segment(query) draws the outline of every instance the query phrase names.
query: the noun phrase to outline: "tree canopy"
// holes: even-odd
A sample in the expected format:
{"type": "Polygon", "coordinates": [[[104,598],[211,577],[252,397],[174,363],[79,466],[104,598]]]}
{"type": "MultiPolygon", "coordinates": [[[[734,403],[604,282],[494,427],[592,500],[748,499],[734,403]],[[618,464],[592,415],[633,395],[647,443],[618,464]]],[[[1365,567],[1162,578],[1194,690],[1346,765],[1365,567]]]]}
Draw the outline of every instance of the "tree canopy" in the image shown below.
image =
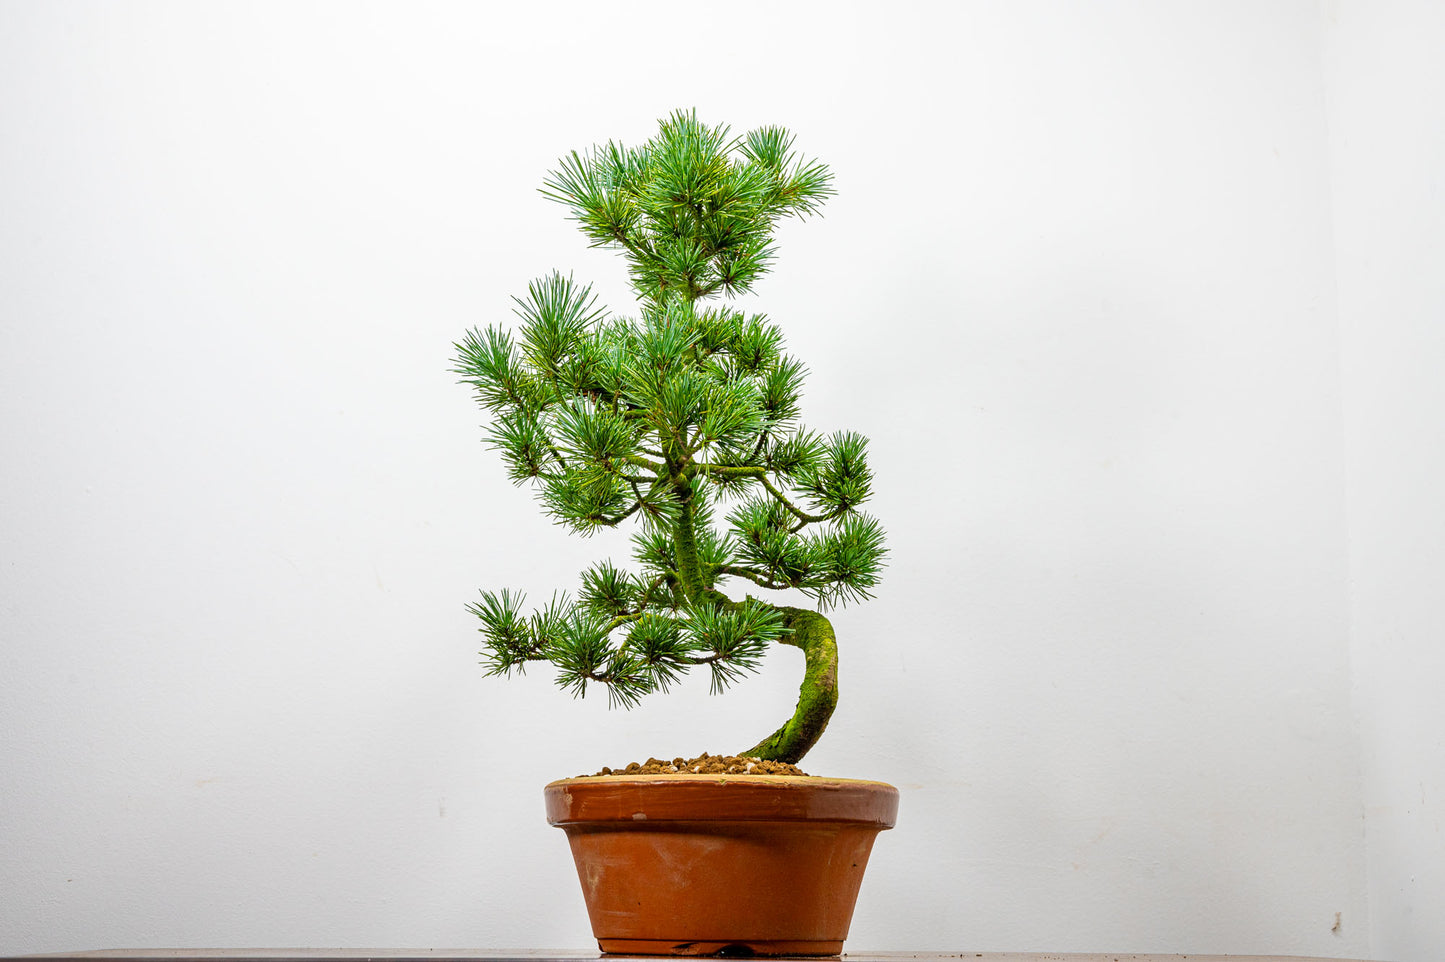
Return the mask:
{"type": "Polygon", "coordinates": [[[794,762],[817,740],[836,701],[836,653],[831,626],[819,611],[870,596],[884,563],[884,533],[878,521],[860,509],[872,492],[865,437],[845,430],[823,435],[800,422],[804,364],[785,352],[782,332],[767,316],[735,309],[724,300],[749,291],[773,264],[776,220],[815,213],[833,190],[827,167],[794,155],[791,134],[772,126],[737,136],[678,111],[640,148],[610,143],[567,155],[545,180],[544,195],[565,205],[593,246],[615,247],[624,255],[638,302],[633,316],[612,315],[598,305],[589,288],[555,272],[532,283],[516,304],[517,325],[472,329],[456,347],[455,371],[491,416],[486,442],[499,452],[514,483],[533,485],[541,507],[554,521],[581,535],[635,521],[631,572],[604,561],[585,570],[576,594],[558,593],[544,607],[525,613],[521,594],[487,590],[470,609],[480,618],[488,672],[502,675],[542,660],[556,667],[558,684],[580,695],[600,683],[613,703],[630,707],[694,667],[706,666],[717,691],[754,669],[774,641],[804,648],[809,664],[797,715],[749,753],[794,762]],[[738,586],[802,592],[819,612],[728,591],[738,586]]]}

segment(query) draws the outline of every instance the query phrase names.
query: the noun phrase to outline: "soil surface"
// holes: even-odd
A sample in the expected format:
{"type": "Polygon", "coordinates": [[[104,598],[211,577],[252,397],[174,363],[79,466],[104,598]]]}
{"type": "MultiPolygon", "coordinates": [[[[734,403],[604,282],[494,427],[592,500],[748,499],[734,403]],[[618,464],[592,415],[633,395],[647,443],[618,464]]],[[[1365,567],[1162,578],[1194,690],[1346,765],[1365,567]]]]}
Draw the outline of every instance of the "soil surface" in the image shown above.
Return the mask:
{"type": "Polygon", "coordinates": [[[671,762],[651,757],[645,763],[633,762],[622,768],[603,767],[595,776],[624,775],[711,774],[742,775],[784,775],[808,777],[808,773],[792,764],[743,756],[716,756],[705,753],[693,759],[674,758],[671,762]]]}

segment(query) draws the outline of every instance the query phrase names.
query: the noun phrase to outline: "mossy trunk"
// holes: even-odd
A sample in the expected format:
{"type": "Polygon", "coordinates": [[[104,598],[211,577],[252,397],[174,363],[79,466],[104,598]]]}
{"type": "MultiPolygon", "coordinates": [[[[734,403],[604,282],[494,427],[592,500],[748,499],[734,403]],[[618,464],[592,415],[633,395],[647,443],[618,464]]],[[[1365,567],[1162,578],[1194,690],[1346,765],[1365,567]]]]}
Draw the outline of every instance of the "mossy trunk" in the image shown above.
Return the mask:
{"type": "Polygon", "coordinates": [[[673,537],[679,583],[685,598],[691,602],[700,599],[708,585],[704,584],[704,577],[698,552],[694,503],[694,492],[691,479],[682,478],[673,483],[673,497],[677,506],[677,516],[673,526],[673,537]]]}
{"type": "Polygon", "coordinates": [[[837,652],[835,635],[830,622],[818,612],[783,606],[787,626],[792,631],[782,639],[783,643],[801,648],[805,656],[805,672],[795,713],[785,724],[757,745],[740,754],[795,764],[801,760],[822,735],[837,704],[837,652]]]}

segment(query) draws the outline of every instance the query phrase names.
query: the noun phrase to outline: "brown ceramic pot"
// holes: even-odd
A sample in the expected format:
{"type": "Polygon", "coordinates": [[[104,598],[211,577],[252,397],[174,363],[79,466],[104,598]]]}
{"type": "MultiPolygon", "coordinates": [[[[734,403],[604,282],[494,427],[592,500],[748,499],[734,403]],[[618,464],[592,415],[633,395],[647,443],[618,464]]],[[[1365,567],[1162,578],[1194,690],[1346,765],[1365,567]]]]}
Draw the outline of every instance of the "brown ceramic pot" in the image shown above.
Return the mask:
{"type": "Polygon", "coordinates": [[[544,788],[548,821],[567,832],[595,936],[603,953],[683,955],[738,954],[783,955],[838,955],[847,935],[856,898],[875,835],[895,824],[899,796],[895,787],[879,782],[812,777],[693,775],[576,777],[551,783],[544,788]]]}

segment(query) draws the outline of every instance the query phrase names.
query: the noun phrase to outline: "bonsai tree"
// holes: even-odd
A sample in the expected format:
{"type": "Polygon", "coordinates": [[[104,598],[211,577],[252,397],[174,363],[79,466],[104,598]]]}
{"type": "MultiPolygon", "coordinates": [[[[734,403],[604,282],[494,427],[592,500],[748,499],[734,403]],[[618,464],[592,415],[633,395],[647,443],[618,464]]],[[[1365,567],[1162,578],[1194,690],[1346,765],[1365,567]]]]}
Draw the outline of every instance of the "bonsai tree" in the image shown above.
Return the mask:
{"type": "Polygon", "coordinates": [[[539,660],[556,667],[558,684],[580,696],[600,684],[613,704],[630,708],[649,692],[664,691],[691,667],[707,667],[715,693],[757,667],[769,646],[779,643],[802,648],[807,663],[794,716],[743,755],[796,764],[822,734],[837,702],[837,652],[833,627],[822,610],[871,595],[886,551],[879,522],[858,509],[871,496],[865,437],[846,431],[823,436],[798,422],[805,365],[784,352],[781,330],[764,316],[735,309],[725,300],[750,291],[774,258],[772,231],[779,217],[812,215],[833,191],[827,167],[795,156],[788,132],[771,126],[734,138],[725,126],[707,127],[691,112],[676,112],[639,148],[610,143],[567,155],[545,180],[544,195],[566,206],[592,245],[615,248],[624,255],[637,298],[634,316],[612,316],[599,307],[589,288],[553,272],[515,300],[520,323],[512,332],[496,326],[472,330],[456,347],[455,370],[492,417],[487,437],[517,484],[533,484],[544,512],[579,535],[635,522],[633,571],[603,561],[584,571],[576,595],[558,594],[542,609],[525,614],[520,593],[484,591],[471,609],[481,621],[488,673],[507,675],[539,660]],[[815,603],[803,608],[737,592],[737,588],[801,592],[815,603]]]}

